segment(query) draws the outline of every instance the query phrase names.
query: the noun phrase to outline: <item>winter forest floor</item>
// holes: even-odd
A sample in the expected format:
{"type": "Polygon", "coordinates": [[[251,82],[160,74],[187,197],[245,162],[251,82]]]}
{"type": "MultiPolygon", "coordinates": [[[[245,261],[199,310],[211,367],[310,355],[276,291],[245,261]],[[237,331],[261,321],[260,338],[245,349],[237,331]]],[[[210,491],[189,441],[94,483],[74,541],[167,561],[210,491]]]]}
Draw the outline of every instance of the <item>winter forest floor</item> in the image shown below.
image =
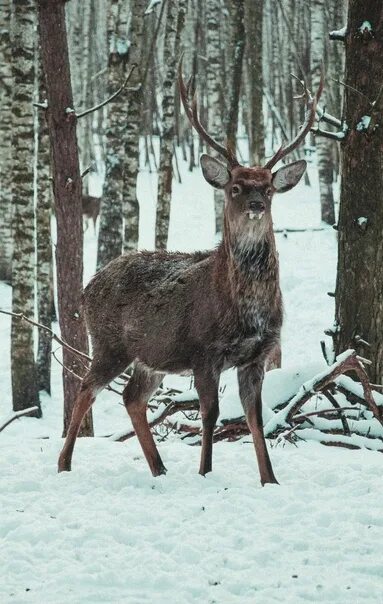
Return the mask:
{"type": "MultiPolygon", "coordinates": [[[[22,418],[0,434],[0,603],[82,603],[240,603],[298,602],[383,603],[383,565],[382,561],[383,523],[380,507],[383,496],[381,453],[363,450],[353,451],[326,447],[314,442],[271,447],[271,458],[281,486],[260,487],[253,448],[248,437],[234,443],[217,443],[214,448],[214,471],[204,479],[197,474],[200,447],[191,447],[173,436],[158,445],[169,473],[153,480],[135,438],[121,445],[104,438],[78,439],[71,474],[56,474],[56,461],[61,446],[62,414],[61,366],[52,361],[52,397],[42,396],[44,419],[22,418]]],[[[334,288],[336,256],[336,233],[331,229],[277,235],[285,309],[283,337],[283,366],[292,372],[323,363],[319,342],[333,318],[333,299],[326,294],[334,288]]],[[[197,169],[192,175],[183,171],[183,183],[174,186],[169,243],[170,249],[205,249],[214,246],[212,193],[197,169]]],[[[310,169],[311,189],[302,184],[289,193],[273,199],[275,228],[316,228],[321,227],[316,172],[310,169]]],[[[124,429],[129,419],[115,394],[102,393],[93,409],[96,437],[124,429]]],[[[154,204],[156,187],[155,176],[143,171],[139,178],[139,197],[141,206],[140,247],[153,247],[154,204]]],[[[0,417],[7,416],[11,410],[11,393],[9,348],[10,318],[0,315],[1,362],[0,371],[0,417]]],[[[97,241],[90,227],[85,235],[85,281],[94,273],[97,241]]],[[[0,283],[0,306],[9,311],[11,303],[10,287],[0,283]]]]}

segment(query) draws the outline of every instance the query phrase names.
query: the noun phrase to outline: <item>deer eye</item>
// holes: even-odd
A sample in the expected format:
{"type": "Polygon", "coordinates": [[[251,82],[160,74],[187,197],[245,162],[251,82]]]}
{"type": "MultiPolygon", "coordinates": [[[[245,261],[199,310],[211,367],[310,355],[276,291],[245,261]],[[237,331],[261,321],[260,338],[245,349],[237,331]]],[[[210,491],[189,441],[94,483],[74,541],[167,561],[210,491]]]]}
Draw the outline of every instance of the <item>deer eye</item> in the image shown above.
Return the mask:
{"type": "Polygon", "coordinates": [[[239,195],[240,194],[242,190],[240,185],[236,184],[235,183],[232,187],[232,195],[235,196],[239,195]]]}
{"type": "Polygon", "coordinates": [[[272,188],[271,187],[267,187],[266,192],[267,197],[271,197],[272,192],[272,188]]]}

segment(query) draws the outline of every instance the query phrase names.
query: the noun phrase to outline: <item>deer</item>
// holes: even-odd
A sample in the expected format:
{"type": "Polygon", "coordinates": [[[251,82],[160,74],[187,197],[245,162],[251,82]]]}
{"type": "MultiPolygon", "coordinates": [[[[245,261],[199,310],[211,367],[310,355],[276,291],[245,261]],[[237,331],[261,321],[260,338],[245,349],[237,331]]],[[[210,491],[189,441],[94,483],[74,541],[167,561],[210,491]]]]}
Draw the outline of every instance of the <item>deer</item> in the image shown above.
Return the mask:
{"type": "Polygon", "coordinates": [[[181,101],[191,125],[201,137],[224,161],[203,153],[200,159],[203,176],[210,185],[224,191],[225,199],[223,237],[214,250],[190,253],[159,251],[143,251],[125,254],[113,260],[92,278],[83,293],[83,309],[93,348],[93,359],[89,370],[83,380],[74,406],[70,424],[58,464],[58,471],[70,471],[74,445],[83,418],[94,402],[97,394],[130,365],[134,368],[123,392],[123,401],[153,477],[167,472],[146,419],[147,402],[167,373],[193,372],[195,386],[198,394],[202,424],[202,440],[199,473],[205,475],[212,470],[212,457],[214,430],[219,414],[219,382],[221,371],[231,367],[236,367],[241,402],[255,449],[261,484],[277,483],[265,441],[262,419],[262,385],[267,361],[279,346],[283,314],[278,262],[271,212],[273,194],[287,192],[298,183],[306,169],[306,160],[300,159],[273,171],[273,167],[301,144],[314,123],[316,108],[323,86],[323,78],[316,94],[312,96],[307,89],[305,119],[301,129],[290,143],[281,147],[264,166],[247,167],[240,164],[232,150],[213,139],[200,122],[196,92],[191,96],[191,86],[183,79],[181,58],[178,69],[178,81],[181,101]]]}
{"type": "Polygon", "coordinates": [[[93,222],[94,232],[96,232],[96,226],[97,220],[100,210],[101,198],[82,194],[82,213],[85,220],[85,226],[84,231],[87,231],[89,225],[89,221],[91,218],[93,222]]]}

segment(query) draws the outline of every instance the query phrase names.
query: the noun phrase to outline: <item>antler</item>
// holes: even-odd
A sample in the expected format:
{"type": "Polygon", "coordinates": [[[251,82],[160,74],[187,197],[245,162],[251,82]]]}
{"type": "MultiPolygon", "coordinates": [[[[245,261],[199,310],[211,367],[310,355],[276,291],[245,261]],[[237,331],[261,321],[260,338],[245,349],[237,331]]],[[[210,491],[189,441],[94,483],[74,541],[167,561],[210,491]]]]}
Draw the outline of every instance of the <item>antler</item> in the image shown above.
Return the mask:
{"type": "Polygon", "coordinates": [[[199,118],[196,93],[194,83],[194,74],[186,85],[183,79],[182,72],[183,53],[178,64],[178,81],[181,100],[186,114],[191,124],[205,142],[227,160],[228,164],[232,167],[239,165],[239,163],[231,149],[230,149],[219,143],[211,137],[202,125],[199,118]],[[191,90],[193,93],[191,104],[189,99],[191,90]]]}
{"type": "Polygon", "coordinates": [[[286,146],[281,146],[272,158],[266,163],[264,167],[271,170],[275,164],[290,153],[300,145],[314,124],[316,113],[316,108],[323,90],[324,84],[324,75],[322,70],[318,89],[314,97],[311,96],[310,92],[305,85],[301,82],[304,89],[303,96],[307,97],[307,104],[305,120],[301,130],[291,142],[286,146]]]}

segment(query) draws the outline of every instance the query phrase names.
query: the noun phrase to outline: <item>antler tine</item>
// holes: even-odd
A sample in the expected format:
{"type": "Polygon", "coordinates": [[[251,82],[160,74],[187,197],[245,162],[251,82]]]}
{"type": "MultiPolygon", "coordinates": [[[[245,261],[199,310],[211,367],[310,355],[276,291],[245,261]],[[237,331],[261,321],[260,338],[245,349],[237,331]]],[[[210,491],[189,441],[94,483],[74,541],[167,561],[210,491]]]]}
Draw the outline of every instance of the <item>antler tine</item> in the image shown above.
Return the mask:
{"type": "Polygon", "coordinates": [[[304,124],[303,125],[300,131],[292,141],[286,146],[281,146],[272,158],[268,161],[264,167],[267,169],[272,169],[276,163],[286,156],[298,147],[304,139],[314,124],[316,113],[316,108],[323,90],[324,84],[324,73],[322,68],[320,81],[317,92],[313,98],[306,86],[305,89],[305,94],[308,100],[304,124]]]}
{"type": "Polygon", "coordinates": [[[181,100],[187,116],[191,124],[205,142],[227,160],[230,166],[238,165],[238,162],[235,156],[231,151],[211,137],[201,123],[199,117],[194,73],[186,86],[182,74],[182,67],[183,55],[182,53],[178,67],[178,80],[181,100]],[[192,89],[193,95],[191,106],[189,100],[189,94],[192,89]]]}

